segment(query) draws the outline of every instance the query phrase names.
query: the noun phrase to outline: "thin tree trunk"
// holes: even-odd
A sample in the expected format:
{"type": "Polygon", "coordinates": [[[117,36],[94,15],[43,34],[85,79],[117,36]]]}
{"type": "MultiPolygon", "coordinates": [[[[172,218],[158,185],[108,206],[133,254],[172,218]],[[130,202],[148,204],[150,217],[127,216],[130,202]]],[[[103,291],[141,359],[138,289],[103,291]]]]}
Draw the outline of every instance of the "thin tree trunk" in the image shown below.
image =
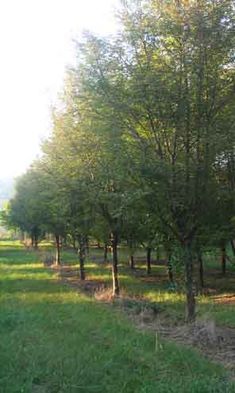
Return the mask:
{"type": "Polygon", "coordinates": [[[200,289],[203,289],[204,287],[204,269],[202,255],[200,248],[197,251],[197,257],[199,265],[199,279],[200,289]]]}
{"type": "Polygon", "coordinates": [[[80,278],[83,282],[85,279],[85,265],[86,247],[86,239],[85,237],[81,235],[79,238],[79,264],[80,274],[80,278]]]}
{"type": "Polygon", "coordinates": [[[89,256],[90,251],[89,242],[89,238],[87,235],[85,238],[85,251],[87,256],[89,256]]]}
{"type": "Polygon", "coordinates": [[[133,252],[134,251],[133,248],[133,242],[131,237],[128,241],[129,257],[129,265],[132,270],[135,268],[135,264],[133,252]]]}
{"type": "Polygon", "coordinates": [[[34,249],[37,250],[38,250],[38,237],[36,234],[34,237],[34,249]]]}
{"type": "Polygon", "coordinates": [[[167,264],[168,276],[170,283],[174,284],[172,283],[174,283],[173,268],[172,262],[171,259],[171,255],[170,251],[167,255],[167,264]]]}
{"type": "Polygon", "coordinates": [[[159,261],[160,259],[160,250],[159,246],[157,246],[156,251],[156,260],[159,261]]]}
{"type": "Polygon", "coordinates": [[[130,267],[133,271],[135,269],[135,265],[134,256],[132,255],[130,255],[129,262],[130,267]]]}
{"type": "Polygon", "coordinates": [[[221,245],[221,262],[222,274],[225,275],[226,273],[226,247],[225,242],[222,242],[221,245]]]}
{"type": "Polygon", "coordinates": [[[120,292],[119,282],[118,277],[118,251],[117,253],[118,237],[117,232],[113,232],[111,238],[111,243],[113,260],[112,267],[113,288],[113,296],[119,296],[120,292]]]}
{"type": "Polygon", "coordinates": [[[196,314],[195,299],[195,295],[193,285],[193,265],[192,250],[192,246],[191,242],[185,242],[182,244],[183,248],[184,258],[185,269],[185,273],[186,295],[186,321],[190,323],[195,321],[196,314]]]}
{"type": "Polygon", "coordinates": [[[174,284],[173,267],[171,257],[172,257],[171,246],[169,245],[170,243],[171,242],[167,241],[164,246],[165,250],[165,252],[167,260],[167,268],[168,276],[170,283],[174,284]]]}
{"type": "Polygon", "coordinates": [[[151,254],[152,250],[149,246],[147,249],[147,258],[146,271],[148,275],[151,273],[151,254]]]}
{"type": "Polygon", "coordinates": [[[108,261],[108,244],[109,243],[105,242],[104,247],[104,263],[107,263],[108,261]]]}
{"type": "Polygon", "coordinates": [[[60,237],[59,235],[55,235],[56,247],[56,252],[55,263],[56,265],[60,265],[61,263],[60,247],[60,237]]]}

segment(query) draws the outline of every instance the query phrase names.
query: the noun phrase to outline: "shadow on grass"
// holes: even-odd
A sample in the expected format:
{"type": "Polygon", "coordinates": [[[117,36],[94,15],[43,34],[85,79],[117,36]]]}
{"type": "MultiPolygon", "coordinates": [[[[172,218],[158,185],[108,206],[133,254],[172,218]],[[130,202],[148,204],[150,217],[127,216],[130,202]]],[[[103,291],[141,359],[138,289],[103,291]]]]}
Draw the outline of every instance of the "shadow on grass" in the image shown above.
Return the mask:
{"type": "Polygon", "coordinates": [[[0,264],[10,264],[11,262],[14,264],[23,264],[38,261],[39,259],[38,255],[34,252],[27,251],[21,250],[14,250],[2,251],[0,248],[0,264]]]}
{"type": "MultiPolygon", "coordinates": [[[[152,393],[185,393],[189,391],[193,393],[232,392],[232,387],[226,374],[221,367],[210,363],[194,351],[163,342],[157,343],[155,334],[137,331],[132,324],[112,308],[96,302],[59,281],[56,276],[51,276],[51,271],[41,266],[30,267],[30,263],[34,263],[37,258],[32,252],[13,250],[6,253],[2,264],[9,265],[13,262],[11,275],[2,280],[1,288],[4,295],[0,309],[1,346],[0,391],[7,393],[25,392],[58,393],[111,393],[141,393],[145,392],[152,393]],[[26,277],[20,278],[21,273],[26,277]],[[28,267],[22,266],[28,263],[28,267]]],[[[142,282],[140,277],[130,277],[128,269],[121,267],[120,272],[121,287],[127,295],[131,291],[145,297],[145,302],[150,303],[157,300],[158,291],[164,297],[164,304],[174,308],[183,306],[183,299],[177,299],[177,294],[164,295],[161,282],[157,283],[142,282]]],[[[108,269],[93,264],[87,271],[93,281],[97,275],[105,277],[107,284],[111,283],[108,269]]]]}
{"type": "Polygon", "coordinates": [[[4,393],[23,392],[64,393],[68,392],[97,393],[131,393],[154,392],[167,393],[187,393],[189,384],[191,393],[203,392],[208,393],[214,392],[213,386],[218,386],[217,392],[225,392],[230,383],[228,378],[221,368],[210,363],[192,350],[184,348],[179,348],[173,344],[161,343],[161,348],[156,352],[155,336],[149,333],[137,332],[132,325],[117,313],[91,302],[85,302],[78,298],[72,302],[74,295],[69,302],[45,302],[41,304],[25,304],[12,306],[5,310],[1,309],[1,353],[0,388],[4,393]]]}

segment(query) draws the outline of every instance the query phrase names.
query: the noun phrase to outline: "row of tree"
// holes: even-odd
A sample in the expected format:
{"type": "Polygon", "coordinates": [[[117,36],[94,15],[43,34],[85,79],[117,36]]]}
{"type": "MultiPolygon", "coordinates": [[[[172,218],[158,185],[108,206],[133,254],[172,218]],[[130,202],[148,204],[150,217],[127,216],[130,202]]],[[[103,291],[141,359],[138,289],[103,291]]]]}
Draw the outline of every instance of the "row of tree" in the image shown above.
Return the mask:
{"type": "Polygon", "coordinates": [[[203,277],[202,252],[208,245],[217,244],[224,250],[226,243],[234,237],[235,200],[234,196],[235,178],[235,63],[235,9],[233,0],[156,0],[130,1],[123,2],[119,17],[122,29],[116,36],[105,39],[86,34],[83,41],[77,44],[77,67],[68,70],[63,95],[59,105],[53,112],[53,131],[51,136],[43,145],[43,156],[18,180],[16,194],[6,212],[8,223],[17,226],[31,234],[35,246],[42,232],[54,233],[57,246],[57,261],[59,262],[60,239],[68,236],[79,251],[81,278],[85,278],[84,262],[86,245],[90,236],[112,247],[113,259],[113,294],[119,295],[118,266],[118,245],[122,240],[128,244],[132,268],[135,249],[140,245],[146,247],[148,258],[148,273],[150,269],[151,250],[160,244],[165,248],[168,257],[169,277],[173,281],[171,260],[175,247],[181,250],[181,262],[184,267],[187,311],[187,320],[192,321],[195,317],[195,295],[193,279],[193,268],[196,258],[199,262],[202,282],[203,277]]]}

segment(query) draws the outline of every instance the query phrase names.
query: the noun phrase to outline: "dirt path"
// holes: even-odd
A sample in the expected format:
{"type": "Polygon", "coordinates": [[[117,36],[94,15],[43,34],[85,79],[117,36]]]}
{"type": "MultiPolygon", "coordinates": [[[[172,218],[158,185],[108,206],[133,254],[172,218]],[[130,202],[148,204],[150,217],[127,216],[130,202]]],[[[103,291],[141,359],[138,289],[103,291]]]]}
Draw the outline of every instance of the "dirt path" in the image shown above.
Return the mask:
{"type": "Polygon", "coordinates": [[[213,320],[199,320],[193,324],[183,324],[176,326],[170,325],[169,321],[165,320],[164,315],[160,314],[154,318],[148,317],[148,311],[145,310],[137,316],[132,316],[132,319],[140,329],[147,329],[156,332],[158,339],[165,338],[174,342],[196,348],[202,354],[211,360],[220,363],[225,367],[232,371],[235,376],[235,329],[224,326],[217,326],[213,320]]]}

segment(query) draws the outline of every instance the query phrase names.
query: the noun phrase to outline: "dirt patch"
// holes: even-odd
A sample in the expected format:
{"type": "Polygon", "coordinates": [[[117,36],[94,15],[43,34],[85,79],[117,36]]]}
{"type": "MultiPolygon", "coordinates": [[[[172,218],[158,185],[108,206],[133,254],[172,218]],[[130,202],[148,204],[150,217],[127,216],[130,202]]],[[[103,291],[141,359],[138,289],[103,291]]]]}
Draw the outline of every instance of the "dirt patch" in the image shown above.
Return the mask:
{"type": "Polygon", "coordinates": [[[235,305],[235,294],[231,295],[227,295],[215,296],[213,298],[214,302],[218,304],[231,305],[235,305]]]}
{"type": "Polygon", "coordinates": [[[215,325],[214,321],[204,321],[202,320],[190,325],[181,326],[168,332],[168,337],[180,343],[189,345],[198,348],[202,354],[214,361],[221,363],[228,368],[234,372],[235,372],[235,330],[227,327],[220,327],[215,325]]]}
{"type": "Polygon", "coordinates": [[[160,345],[161,339],[166,339],[184,345],[196,348],[203,355],[213,361],[221,364],[230,370],[235,376],[235,329],[223,326],[217,326],[213,320],[209,319],[201,319],[192,324],[185,324],[182,320],[174,321],[171,315],[167,314],[163,306],[154,302],[150,302],[142,298],[132,297],[123,295],[113,301],[111,294],[111,290],[107,289],[102,292],[102,296],[96,296],[97,300],[106,302],[111,298],[114,305],[118,307],[132,322],[139,330],[149,330],[156,333],[156,345],[160,345]]]}
{"type": "Polygon", "coordinates": [[[173,325],[170,317],[162,313],[152,313],[147,309],[143,309],[141,313],[136,315],[130,314],[128,315],[137,327],[142,330],[150,330],[155,332],[158,340],[165,339],[184,345],[186,345],[198,349],[201,354],[213,361],[221,364],[230,370],[235,374],[235,329],[227,327],[223,327],[217,326],[213,320],[199,320],[192,324],[183,324],[173,325]]]}

